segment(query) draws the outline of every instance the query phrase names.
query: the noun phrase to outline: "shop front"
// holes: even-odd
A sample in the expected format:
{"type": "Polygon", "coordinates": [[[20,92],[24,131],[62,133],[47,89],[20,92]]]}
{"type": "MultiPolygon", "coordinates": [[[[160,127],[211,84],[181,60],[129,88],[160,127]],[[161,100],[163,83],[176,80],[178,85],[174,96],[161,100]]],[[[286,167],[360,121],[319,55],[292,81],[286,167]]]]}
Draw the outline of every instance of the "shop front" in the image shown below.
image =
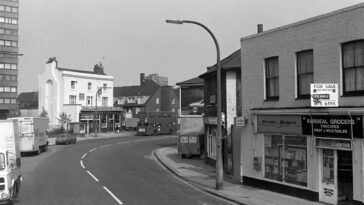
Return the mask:
{"type": "Polygon", "coordinates": [[[350,203],[363,201],[363,171],[362,171],[364,155],[363,132],[363,115],[326,115],[301,113],[284,115],[263,114],[265,112],[253,115],[254,121],[254,135],[250,137],[243,137],[243,146],[242,152],[243,160],[243,184],[255,186],[314,201],[320,201],[331,204],[350,203]],[[352,180],[359,176],[361,180],[352,180]],[[249,164],[246,159],[254,163],[249,164]],[[250,143],[250,145],[244,145],[244,143],[250,143]]]}
{"type": "Polygon", "coordinates": [[[319,152],[319,166],[320,170],[319,175],[319,200],[331,204],[336,204],[341,203],[350,204],[354,203],[354,175],[359,176],[362,171],[358,170],[353,170],[353,164],[356,166],[363,163],[363,161],[358,161],[359,147],[361,146],[363,137],[363,118],[359,115],[314,115],[312,116],[302,116],[302,132],[305,134],[314,136],[314,145],[319,152]]]}

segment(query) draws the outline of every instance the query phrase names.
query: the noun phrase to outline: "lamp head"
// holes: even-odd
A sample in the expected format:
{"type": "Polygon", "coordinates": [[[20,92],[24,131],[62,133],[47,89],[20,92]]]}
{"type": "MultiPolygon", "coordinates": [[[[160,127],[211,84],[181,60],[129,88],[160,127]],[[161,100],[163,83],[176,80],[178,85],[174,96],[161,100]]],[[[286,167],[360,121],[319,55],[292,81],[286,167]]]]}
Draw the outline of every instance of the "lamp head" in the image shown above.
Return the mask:
{"type": "Polygon", "coordinates": [[[179,24],[183,24],[184,22],[180,20],[166,20],[166,23],[179,24]]]}

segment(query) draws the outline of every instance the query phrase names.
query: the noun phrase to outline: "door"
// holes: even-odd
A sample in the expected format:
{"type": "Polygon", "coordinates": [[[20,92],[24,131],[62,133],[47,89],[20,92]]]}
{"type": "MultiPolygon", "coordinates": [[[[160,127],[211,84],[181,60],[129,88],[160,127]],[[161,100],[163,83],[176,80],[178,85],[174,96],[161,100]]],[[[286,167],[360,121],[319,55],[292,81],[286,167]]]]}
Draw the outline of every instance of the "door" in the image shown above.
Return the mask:
{"type": "Polygon", "coordinates": [[[320,153],[321,153],[321,160],[320,167],[321,165],[320,184],[320,188],[319,197],[320,201],[325,202],[331,204],[337,204],[338,200],[338,196],[337,175],[337,155],[336,150],[328,149],[322,149],[320,153]]]}
{"type": "Polygon", "coordinates": [[[337,153],[337,157],[338,187],[338,198],[339,204],[342,203],[346,204],[346,203],[354,201],[353,200],[353,181],[352,160],[352,151],[346,151],[338,150],[337,153]]]}

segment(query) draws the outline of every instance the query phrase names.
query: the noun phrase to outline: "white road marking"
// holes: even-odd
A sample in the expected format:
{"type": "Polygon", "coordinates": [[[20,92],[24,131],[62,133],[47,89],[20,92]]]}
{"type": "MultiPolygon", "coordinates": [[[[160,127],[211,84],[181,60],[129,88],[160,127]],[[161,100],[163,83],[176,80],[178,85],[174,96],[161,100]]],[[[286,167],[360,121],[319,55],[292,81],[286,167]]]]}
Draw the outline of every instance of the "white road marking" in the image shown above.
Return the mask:
{"type": "Polygon", "coordinates": [[[107,188],[107,187],[103,186],[103,188],[117,201],[120,205],[124,204],[107,188]]]}
{"type": "Polygon", "coordinates": [[[82,160],[87,154],[86,152],[82,157],[82,160]]]}
{"type": "Polygon", "coordinates": [[[87,170],[87,173],[93,178],[95,178],[93,179],[97,182],[99,182],[99,181],[92,173],[87,170]]]}
{"type": "Polygon", "coordinates": [[[81,159],[80,163],[83,169],[84,168],[85,170],[85,165],[84,167],[83,162],[81,159]]]}
{"type": "Polygon", "coordinates": [[[92,152],[98,149],[99,148],[95,148],[93,149],[92,149],[88,152],[92,152]]]}
{"type": "Polygon", "coordinates": [[[112,145],[110,144],[106,144],[108,145],[99,146],[99,148],[102,148],[107,147],[112,145]]]}

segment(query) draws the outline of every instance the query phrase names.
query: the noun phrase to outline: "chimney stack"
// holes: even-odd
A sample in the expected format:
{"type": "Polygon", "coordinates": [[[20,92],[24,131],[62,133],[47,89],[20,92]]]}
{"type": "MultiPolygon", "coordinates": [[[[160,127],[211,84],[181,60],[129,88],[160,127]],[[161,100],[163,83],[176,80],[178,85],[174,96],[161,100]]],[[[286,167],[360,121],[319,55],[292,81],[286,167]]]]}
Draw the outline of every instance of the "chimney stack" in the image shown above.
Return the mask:
{"type": "Polygon", "coordinates": [[[257,27],[257,33],[259,33],[263,32],[263,24],[258,24],[257,27]]]}
{"type": "Polygon", "coordinates": [[[140,85],[142,85],[142,83],[143,83],[145,78],[145,74],[144,73],[140,73],[140,85]]]}

